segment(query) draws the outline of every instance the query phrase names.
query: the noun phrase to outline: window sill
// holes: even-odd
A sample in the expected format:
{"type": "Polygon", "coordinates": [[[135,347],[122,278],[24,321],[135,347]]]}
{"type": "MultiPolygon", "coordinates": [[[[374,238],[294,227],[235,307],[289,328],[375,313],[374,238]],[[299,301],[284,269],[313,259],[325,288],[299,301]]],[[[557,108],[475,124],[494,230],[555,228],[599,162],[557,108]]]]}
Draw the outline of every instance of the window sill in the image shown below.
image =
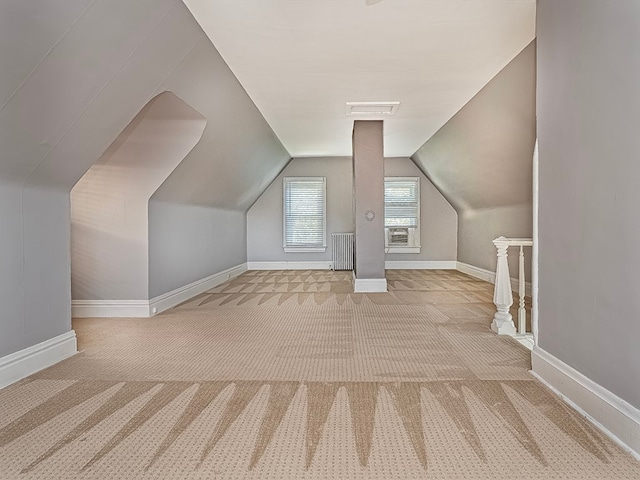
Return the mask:
{"type": "Polygon", "coordinates": [[[284,252],[289,253],[299,253],[320,252],[326,252],[326,247],[288,247],[286,246],[282,248],[284,248],[284,252]]]}
{"type": "Polygon", "coordinates": [[[385,253],[394,253],[415,254],[419,254],[421,250],[421,247],[411,247],[399,246],[395,246],[393,247],[386,247],[385,249],[385,253]]]}

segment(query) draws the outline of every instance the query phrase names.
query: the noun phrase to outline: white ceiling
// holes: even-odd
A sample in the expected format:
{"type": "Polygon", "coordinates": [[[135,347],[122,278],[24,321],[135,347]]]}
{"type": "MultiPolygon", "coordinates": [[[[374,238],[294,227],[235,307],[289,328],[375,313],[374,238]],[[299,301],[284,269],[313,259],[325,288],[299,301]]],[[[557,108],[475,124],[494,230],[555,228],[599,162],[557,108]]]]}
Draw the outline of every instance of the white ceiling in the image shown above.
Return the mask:
{"type": "Polygon", "coordinates": [[[292,156],[334,156],[351,155],[352,124],[355,119],[385,119],[385,156],[410,156],[441,127],[535,37],[535,0],[308,0],[183,0],[292,156]],[[349,102],[399,101],[400,105],[395,116],[347,116],[345,104],[349,102]]]}

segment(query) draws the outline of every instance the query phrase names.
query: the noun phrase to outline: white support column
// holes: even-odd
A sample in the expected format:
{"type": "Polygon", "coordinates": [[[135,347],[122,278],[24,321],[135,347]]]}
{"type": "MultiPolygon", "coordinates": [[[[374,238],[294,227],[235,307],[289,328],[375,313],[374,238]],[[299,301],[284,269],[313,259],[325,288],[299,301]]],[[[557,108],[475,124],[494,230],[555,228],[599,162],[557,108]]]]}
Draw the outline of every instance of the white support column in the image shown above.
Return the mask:
{"type": "Polygon", "coordinates": [[[526,334],[526,321],[525,298],[525,275],[524,268],[525,264],[524,257],[524,246],[520,244],[519,257],[519,292],[518,290],[519,296],[518,323],[518,334],[526,334]]]}
{"type": "Polygon", "coordinates": [[[491,329],[498,334],[515,336],[516,332],[515,326],[509,310],[513,302],[509,270],[507,258],[507,250],[509,246],[509,240],[504,237],[500,237],[492,241],[497,249],[497,262],[495,283],[493,300],[497,310],[492,323],[491,329]]]}

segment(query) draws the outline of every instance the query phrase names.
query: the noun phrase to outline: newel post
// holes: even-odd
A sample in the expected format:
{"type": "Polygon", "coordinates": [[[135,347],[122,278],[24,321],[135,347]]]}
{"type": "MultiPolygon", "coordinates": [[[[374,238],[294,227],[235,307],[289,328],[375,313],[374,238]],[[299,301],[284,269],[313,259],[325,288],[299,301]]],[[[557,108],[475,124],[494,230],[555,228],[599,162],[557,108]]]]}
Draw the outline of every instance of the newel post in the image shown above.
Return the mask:
{"type": "Polygon", "coordinates": [[[491,329],[498,334],[515,336],[516,331],[512,316],[509,311],[513,301],[508,263],[507,259],[509,243],[507,239],[502,236],[492,241],[497,249],[497,262],[493,301],[497,309],[493,321],[491,325],[491,329]]]}

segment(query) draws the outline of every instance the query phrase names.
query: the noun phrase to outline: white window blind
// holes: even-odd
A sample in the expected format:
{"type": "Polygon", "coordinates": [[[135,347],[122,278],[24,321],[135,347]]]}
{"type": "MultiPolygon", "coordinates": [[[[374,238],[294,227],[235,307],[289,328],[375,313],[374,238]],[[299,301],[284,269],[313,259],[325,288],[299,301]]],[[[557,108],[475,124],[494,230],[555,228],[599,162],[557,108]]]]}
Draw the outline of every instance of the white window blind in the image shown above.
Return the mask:
{"type": "Polygon", "coordinates": [[[403,227],[418,228],[419,216],[419,177],[413,177],[407,178],[403,177],[385,177],[385,227],[403,227]]]}
{"type": "Polygon", "coordinates": [[[322,177],[285,177],[283,183],[283,210],[284,217],[283,246],[286,251],[325,251],[326,247],[326,179],[322,177]]]}

